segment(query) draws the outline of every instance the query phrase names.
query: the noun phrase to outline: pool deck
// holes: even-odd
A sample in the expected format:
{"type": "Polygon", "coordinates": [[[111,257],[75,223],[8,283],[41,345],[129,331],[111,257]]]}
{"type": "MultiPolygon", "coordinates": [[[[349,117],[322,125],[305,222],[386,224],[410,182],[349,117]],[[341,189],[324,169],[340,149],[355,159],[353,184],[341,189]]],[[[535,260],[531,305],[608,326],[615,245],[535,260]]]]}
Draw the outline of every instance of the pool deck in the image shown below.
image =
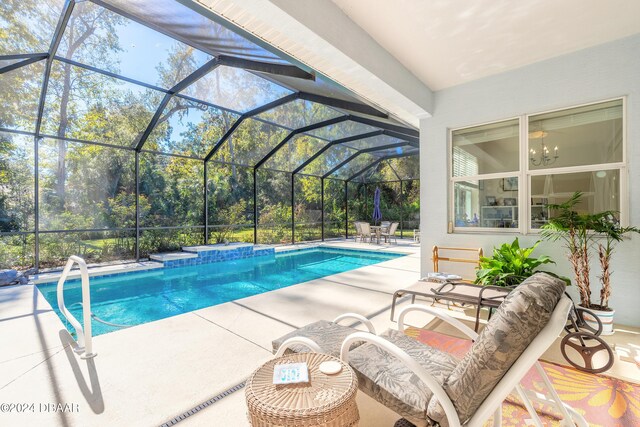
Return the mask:
{"type": "MultiPolygon", "coordinates": [[[[72,352],[70,336],[47,302],[32,284],[0,288],[0,403],[35,403],[34,412],[28,409],[26,413],[0,412],[0,426],[106,426],[121,425],[154,426],[162,425],[244,381],[260,364],[271,358],[271,340],[317,319],[331,319],[344,312],[356,312],[370,318],[379,331],[396,325],[388,320],[391,297],[395,290],[413,283],[419,278],[420,245],[405,239],[397,245],[377,245],[340,241],[324,243],[328,246],[407,253],[407,256],[269,292],[95,337],[93,343],[97,358],[84,360],[72,352]],[[38,405],[49,403],[70,404],[73,412],[47,412],[38,405]]],[[[181,421],[179,426],[248,426],[242,388],[181,421]]],[[[359,392],[358,399],[363,427],[390,426],[400,417],[359,392]]],[[[640,381],[640,371],[635,364],[617,361],[612,374],[640,381]]],[[[640,345],[638,330],[631,330],[613,335],[621,342],[640,345]]],[[[421,326],[432,320],[422,314],[408,322],[421,326]]],[[[549,358],[558,357],[559,351],[551,351],[549,358]]]]}

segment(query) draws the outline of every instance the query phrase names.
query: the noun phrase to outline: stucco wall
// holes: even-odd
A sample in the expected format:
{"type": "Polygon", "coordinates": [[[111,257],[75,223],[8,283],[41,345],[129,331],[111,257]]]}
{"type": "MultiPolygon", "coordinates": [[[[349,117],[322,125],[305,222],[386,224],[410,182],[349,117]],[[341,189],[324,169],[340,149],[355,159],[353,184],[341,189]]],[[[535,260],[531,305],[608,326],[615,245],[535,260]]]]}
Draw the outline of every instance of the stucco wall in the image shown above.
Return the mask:
{"type": "MultiPolygon", "coordinates": [[[[447,145],[448,129],[468,126],[528,114],[623,96],[627,96],[626,124],[629,189],[629,218],[632,225],[640,226],[640,35],[548,60],[505,73],[436,92],[434,117],[421,120],[421,151],[420,155],[421,175],[422,265],[423,274],[432,270],[429,255],[433,245],[456,245],[468,247],[483,247],[487,253],[494,247],[519,235],[522,244],[531,245],[538,239],[537,235],[447,234],[448,178],[448,160],[447,145]]],[[[613,291],[610,305],[616,309],[616,323],[640,326],[640,236],[635,236],[619,245],[613,261],[613,291]]],[[[548,254],[558,261],[557,272],[571,277],[569,265],[559,245],[544,242],[538,249],[538,254],[548,254]]],[[[596,269],[592,282],[597,284],[596,269]]]]}

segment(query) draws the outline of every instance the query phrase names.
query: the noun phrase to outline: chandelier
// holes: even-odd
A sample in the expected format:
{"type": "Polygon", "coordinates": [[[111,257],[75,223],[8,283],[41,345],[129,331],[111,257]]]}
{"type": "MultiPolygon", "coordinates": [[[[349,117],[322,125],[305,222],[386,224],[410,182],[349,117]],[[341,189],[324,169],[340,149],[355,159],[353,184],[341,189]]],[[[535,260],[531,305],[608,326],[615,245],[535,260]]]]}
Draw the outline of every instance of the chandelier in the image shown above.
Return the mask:
{"type": "Polygon", "coordinates": [[[554,149],[553,155],[551,155],[550,150],[544,142],[544,137],[547,136],[547,132],[541,130],[529,133],[529,140],[537,139],[541,139],[540,146],[540,152],[538,153],[535,149],[531,148],[530,151],[530,163],[534,166],[547,166],[552,164],[556,162],[559,157],[558,152],[558,148],[556,145],[554,149]]]}

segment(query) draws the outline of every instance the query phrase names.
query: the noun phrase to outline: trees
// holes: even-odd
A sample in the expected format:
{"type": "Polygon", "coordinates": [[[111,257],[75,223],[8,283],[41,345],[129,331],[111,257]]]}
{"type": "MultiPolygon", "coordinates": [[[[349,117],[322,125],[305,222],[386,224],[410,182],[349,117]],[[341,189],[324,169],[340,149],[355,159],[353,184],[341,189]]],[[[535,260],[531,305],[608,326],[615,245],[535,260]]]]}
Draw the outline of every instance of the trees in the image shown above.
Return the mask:
{"type": "MultiPolygon", "coordinates": [[[[135,242],[138,231],[141,255],[205,241],[206,232],[219,241],[220,231],[233,240],[253,240],[253,225],[258,224],[260,242],[278,243],[291,240],[291,225],[295,219],[297,240],[319,239],[323,214],[326,237],[343,235],[345,217],[344,181],[324,179],[325,204],[321,212],[321,176],[369,143],[350,147],[335,145],[297,174],[291,173],[311,156],[341,137],[369,132],[376,128],[349,120],[295,136],[255,171],[258,181],[252,181],[256,164],[295,129],[342,116],[347,112],[299,98],[245,119],[208,163],[206,184],[204,158],[243,114],[294,92],[274,82],[263,73],[221,65],[175,94],[171,88],[212,60],[212,56],[91,2],[74,2],[49,71],[39,134],[35,134],[46,62],[45,58],[0,74],[0,266],[32,266],[38,233],[41,267],[59,265],[71,254],[80,253],[92,262],[136,257],[135,242]],[[39,202],[35,207],[36,177],[39,202]],[[259,189],[254,207],[254,184],[259,189]],[[296,194],[292,203],[292,183],[296,194]]],[[[0,69],[24,61],[25,57],[5,56],[19,54],[48,54],[65,2],[61,0],[8,0],[0,3],[0,69]]],[[[366,166],[378,157],[368,153],[358,158],[352,169],[366,166]]],[[[228,34],[213,32],[210,36],[228,41],[228,34]]],[[[386,162],[377,169],[382,176],[388,176],[386,162]]],[[[394,209],[394,196],[389,199],[389,213],[394,209]]],[[[345,167],[342,178],[349,177],[345,167]]]]}

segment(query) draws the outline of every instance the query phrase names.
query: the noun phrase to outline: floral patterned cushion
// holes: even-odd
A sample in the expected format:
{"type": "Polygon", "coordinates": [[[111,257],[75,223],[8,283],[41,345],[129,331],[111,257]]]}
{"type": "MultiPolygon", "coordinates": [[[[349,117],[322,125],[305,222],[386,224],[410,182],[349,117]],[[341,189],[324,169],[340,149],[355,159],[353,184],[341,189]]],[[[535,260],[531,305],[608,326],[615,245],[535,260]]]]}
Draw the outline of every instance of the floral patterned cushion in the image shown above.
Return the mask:
{"type": "MultiPolygon", "coordinates": [[[[353,328],[340,325],[324,320],[320,320],[293,331],[271,342],[274,355],[283,342],[289,338],[302,336],[310,339],[319,345],[323,352],[336,357],[340,357],[340,351],[342,343],[347,336],[359,330],[353,328]]],[[[311,351],[304,345],[295,345],[286,350],[285,354],[305,352],[311,351]]],[[[355,348],[359,344],[355,343],[351,348],[355,348]]]]}
{"type": "MultiPolygon", "coordinates": [[[[563,281],[544,273],[538,273],[526,280],[507,296],[495,314],[483,330],[469,351],[451,373],[443,386],[453,402],[462,423],[470,418],[504,375],[532,341],[547,324],[566,287],[563,281]]],[[[429,403],[427,415],[444,427],[448,425],[443,409],[434,397],[429,403]]]]}
{"type": "MultiPolygon", "coordinates": [[[[413,422],[423,421],[419,424],[425,425],[431,422],[427,416],[427,407],[433,393],[400,361],[394,356],[372,344],[364,344],[349,353],[349,363],[357,375],[360,389],[381,403],[413,422]]],[[[460,361],[456,358],[446,353],[425,345],[395,330],[389,330],[380,335],[406,352],[442,384],[460,361]]]]}

